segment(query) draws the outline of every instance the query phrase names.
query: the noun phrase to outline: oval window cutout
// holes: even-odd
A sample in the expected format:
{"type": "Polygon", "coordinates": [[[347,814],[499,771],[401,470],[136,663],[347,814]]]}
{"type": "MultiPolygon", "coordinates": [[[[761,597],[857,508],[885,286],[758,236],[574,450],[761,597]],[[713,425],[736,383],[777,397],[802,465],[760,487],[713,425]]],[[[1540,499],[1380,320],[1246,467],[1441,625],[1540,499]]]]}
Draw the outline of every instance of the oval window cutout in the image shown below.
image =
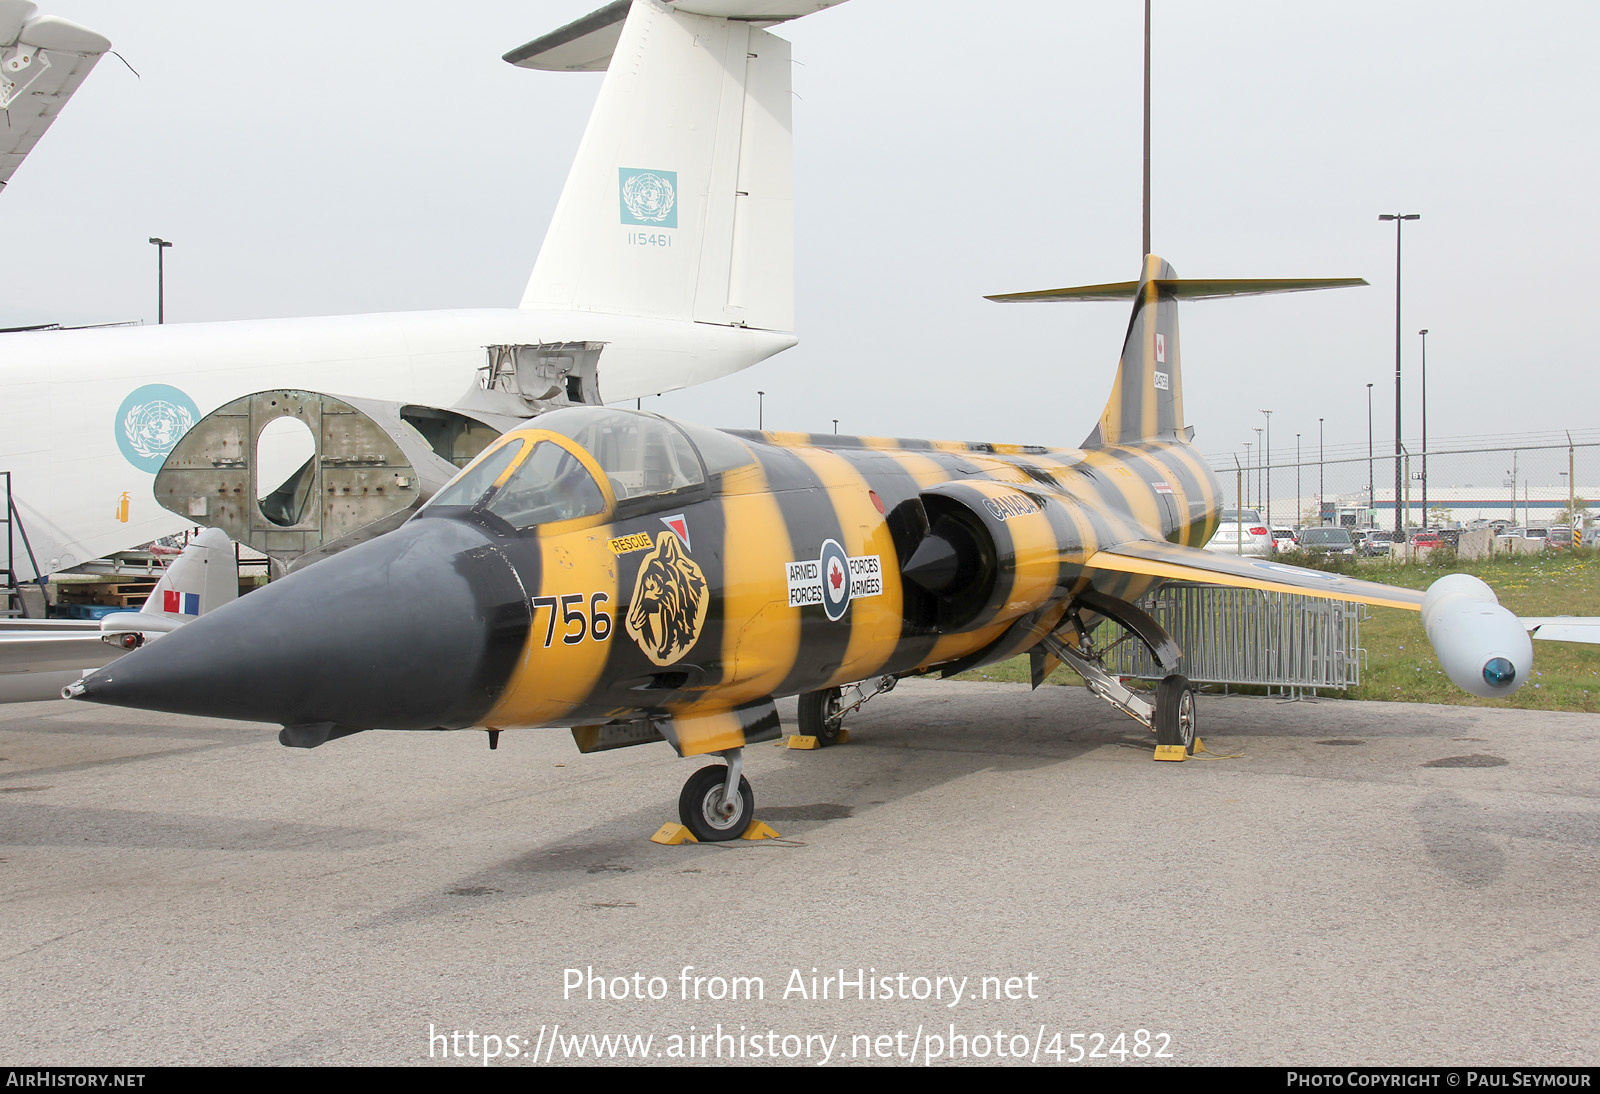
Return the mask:
{"type": "Polygon", "coordinates": [[[255,461],[258,507],[266,519],[279,526],[288,527],[301,523],[311,499],[316,451],[316,440],[309,426],[298,417],[285,416],[272,420],[262,430],[256,442],[255,461]]]}

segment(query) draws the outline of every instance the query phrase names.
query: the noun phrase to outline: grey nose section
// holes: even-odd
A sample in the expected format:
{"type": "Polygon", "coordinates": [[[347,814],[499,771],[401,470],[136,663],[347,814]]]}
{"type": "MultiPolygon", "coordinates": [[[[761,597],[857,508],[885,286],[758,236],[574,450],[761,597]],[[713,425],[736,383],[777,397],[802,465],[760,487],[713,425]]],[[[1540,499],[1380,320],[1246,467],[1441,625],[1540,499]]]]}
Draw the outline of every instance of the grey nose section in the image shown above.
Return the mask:
{"type": "Polygon", "coordinates": [[[141,709],[296,726],[338,727],[328,737],[366,729],[464,728],[477,724],[498,698],[521,656],[530,622],[522,583],[502,548],[477,526],[459,520],[424,518],[275,582],[190,623],[82,679],[76,698],[141,709]]]}

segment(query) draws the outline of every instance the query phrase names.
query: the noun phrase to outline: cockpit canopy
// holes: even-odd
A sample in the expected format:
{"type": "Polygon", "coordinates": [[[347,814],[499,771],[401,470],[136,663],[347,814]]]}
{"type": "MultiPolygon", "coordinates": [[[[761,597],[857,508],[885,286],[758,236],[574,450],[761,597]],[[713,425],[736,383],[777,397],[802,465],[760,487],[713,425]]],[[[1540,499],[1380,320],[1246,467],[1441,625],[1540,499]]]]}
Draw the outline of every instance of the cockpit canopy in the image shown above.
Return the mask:
{"type": "Polygon", "coordinates": [[[653,414],[602,407],[571,407],[541,415],[523,431],[512,433],[486,452],[431,500],[424,512],[469,510],[492,514],[518,529],[601,514],[607,510],[607,497],[588,466],[565,447],[532,431],[546,431],[566,438],[587,453],[604,474],[613,500],[622,511],[650,508],[649,498],[672,504],[704,489],[709,475],[754,462],[749,450],[731,437],[706,427],[681,425],[653,414]]]}
{"type": "Polygon", "coordinates": [[[687,437],[669,421],[654,415],[606,408],[578,408],[545,414],[534,421],[534,427],[565,435],[589,452],[607,475],[618,503],[631,498],[668,493],[703,483],[706,478],[699,459],[687,437]]]}

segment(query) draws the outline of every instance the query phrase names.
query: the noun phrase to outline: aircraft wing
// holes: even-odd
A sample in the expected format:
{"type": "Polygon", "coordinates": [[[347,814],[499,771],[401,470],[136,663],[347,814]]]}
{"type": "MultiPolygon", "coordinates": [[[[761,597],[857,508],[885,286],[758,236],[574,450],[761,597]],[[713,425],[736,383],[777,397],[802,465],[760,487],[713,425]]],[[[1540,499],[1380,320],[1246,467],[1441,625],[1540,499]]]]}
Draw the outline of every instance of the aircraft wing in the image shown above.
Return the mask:
{"type": "Polygon", "coordinates": [[[1532,637],[1537,639],[1600,644],[1600,617],[1536,617],[1519,619],[1532,637]]]}
{"type": "Polygon", "coordinates": [[[1322,571],[1286,565],[1271,560],[1218,553],[1162,542],[1146,541],[1126,543],[1091,555],[1085,567],[1196,582],[1349,601],[1421,611],[1424,595],[1422,591],[1389,586],[1322,571]]]}
{"type": "Polygon", "coordinates": [[[35,5],[25,0],[0,0],[0,189],[4,186],[111,44],[108,39],[91,30],[55,16],[38,15],[35,5]]]}

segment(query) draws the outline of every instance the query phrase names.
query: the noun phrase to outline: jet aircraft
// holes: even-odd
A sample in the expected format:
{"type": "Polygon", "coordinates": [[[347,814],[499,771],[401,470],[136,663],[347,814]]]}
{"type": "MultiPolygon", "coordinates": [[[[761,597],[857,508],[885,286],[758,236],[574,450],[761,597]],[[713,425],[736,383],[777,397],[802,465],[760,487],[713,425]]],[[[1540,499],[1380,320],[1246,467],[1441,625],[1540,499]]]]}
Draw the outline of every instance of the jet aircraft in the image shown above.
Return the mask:
{"type": "Polygon", "coordinates": [[[743,746],[779,736],[775,698],[800,695],[801,729],[827,742],[838,735],[842,688],[859,683],[876,694],[907,675],[954,672],[1028,652],[1036,685],[1064,661],[1100,696],[1156,732],[1159,756],[1179,760],[1194,747],[1195,691],[1177,669],[1182,651],[1135,601],[1161,580],[1184,579],[1420,610],[1451,679],[1478,695],[1509,695],[1530,675],[1529,636],[1476,578],[1452,574],[1424,593],[1202,549],[1218,523],[1222,495],[1184,420],[1177,319],[1178,299],[1360,283],[1183,281],[1152,255],[1137,282],[1024,295],[1020,299],[1135,299],[1113,391],[1093,432],[1079,449],[771,432],[726,432],[615,407],[557,409],[501,437],[401,528],[291,574],[87,676],[63,694],[116,705],[281,724],[281,743],[306,748],[365,730],[487,729],[492,748],[502,730],[568,726],[583,753],[665,740],[682,756],[723,756],[688,779],[679,801],[681,822],[701,841],[737,838],[753,822],[753,792],[741,772],[743,746]],[[1100,626],[1111,619],[1138,637],[1167,671],[1151,703],[1123,686],[1100,665],[1100,626]]]}
{"type": "MultiPolygon", "coordinates": [[[[604,82],[519,307],[12,333],[0,345],[0,470],[11,471],[12,494],[30,550],[7,562],[19,579],[48,574],[182,530],[203,513],[169,513],[152,499],[152,476],[190,426],[231,400],[262,388],[311,386],[388,405],[393,433],[409,437],[418,428],[437,443],[439,457],[460,467],[507,425],[555,405],[622,400],[686,387],[745,368],[794,344],[790,57],[788,42],[763,29],[843,0],[620,0],[505,55],[513,65],[556,71],[606,71],[604,82]],[[83,423],[65,439],[58,423],[83,423]]],[[[301,449],[273,469],[271,437],[292,414],[280,408],[254,420],[243,445],[226,456],[229,467],[250,467],[265,497],[309,455],[301,449]]],[[[0,65],[30,63],[36,75],[56,48],[75,49],[70,23],[38,20],[43,38],[0,50],[0,65]]],[[[0,42],[11,27],[32,5],[0,0],[0,42]]],[[[266,526],[259,547],[276,555],[275,526],[266,526]]],[[[58,60],[40,86],[76,71],[58,60]]],[[[315,433],[305,444],[314,463],[324,455],[315,433]]],[[[0,157],[0,183],[9,177],[9,163],[0,157]]],[[[90,47],[105,41],[83,30],[90,47]]]]}

